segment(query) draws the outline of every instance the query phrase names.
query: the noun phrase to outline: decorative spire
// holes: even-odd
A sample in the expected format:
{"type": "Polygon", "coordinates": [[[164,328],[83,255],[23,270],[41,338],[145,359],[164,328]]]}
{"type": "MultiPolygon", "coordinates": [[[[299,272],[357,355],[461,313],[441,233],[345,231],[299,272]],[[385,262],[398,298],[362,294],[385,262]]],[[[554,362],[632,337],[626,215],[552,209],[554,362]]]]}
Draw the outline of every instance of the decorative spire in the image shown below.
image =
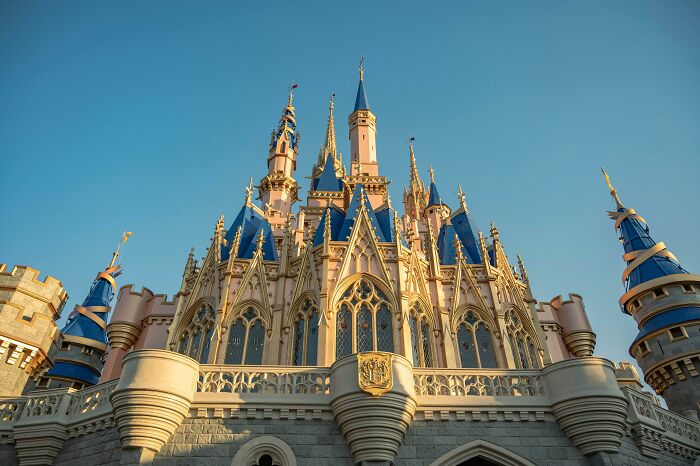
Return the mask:
{"type": "Polygon", "coordinates": [[[364,60],[364,56],[361,56],[361,58],[358,70],[359,72],[359,79],[362,80],[363,80],[364,74],[363,66],[364,60]]]}
{"type": "Polygon", "coordinates": [[[458,184],[458,196],[460,204],[460,206],[465,212],[469,212],[466,204],[466,198],[465,194],[462,189],[461,184],[458,184]]]}
{"type": "Polygon", "coordinates": [[[462,249],[462,243],[458,235],[455,232],[453,244],[455,249],[455,250],[456,263],[461,263],[464,257],[464,255],[462,249]]]}
{"type": "Polygon", "coordinates": [[[119,254],[121,247],[126,244],[127,240],[132,236],[133,236],[133,232],[128,231],[124,231],[118,243],[118,245],[114,252],[113,251],[112,257],[107,269],[114,267],[115,261],[119,254]]]}
{"type": "Polygon", "coordinates": [[[624,209],[624,206],[619,199],[618,194],[616,190],[611,183],[610,178],[608,174],[601,165],[601,170],[603,174],[611,195],[615,201],[617,210],[624,209]]]}
{"type": "Polygon", "coordinates": [[[360,110],[369,110],[369,107],[366,96],[363,83],[364,77],[364,70],[363,66],[364,62],[364,56],[360,59],[360,64],[358,69],[359,73],[359,83],[358,88],[355,105],[353,112],[360,110]]]}
{"type": "Polygon", "coordinates": [[[499,242],[499,232],[494,223],[492,222],[491,221],[490,229],[490,233],[494,243],[495,244],[499,242]]]}
{"type": "Polygon", "coordinates": [[[263,228],[261,228],[258,235],[256,242],[256,254],[262,254],[263,249],[264,237],[264,232],[263,228]]]}
{"type": "Polygon", "coordinates": [[[435,179],[434,172],[432,165],[429,166],[429,171],[430,181],[431,183],[435,183],[435,179]]]}
{"type": "Polygon", "coordinates": [[[252,206],[253,184],[253,180],[252,175],[249,179],[249,183],[245,188],[246,191],[245,204],[248,208],[252,206]]]}
{"type": "Polygon", "coordinates": [[[282,149],[277,147],[280,140],[285,140],[288,147],[296,152],[300,138],[300,134],[296,129],[296,120],[295,109],[293,105],[293,89],[298,88],[297,84],[292,83],[289,89],[288,103],[282,112],[277,129],[273,130],[272,133],[270,143],[270,150],[277,149],[282,149]]]}
{"type": "Polygon", "coordinates": [[[520,255],[517,255],[518,267],[519,267],[520,275],[525,283],[529,285],[529,278],[526,270],[524,264],[520,255]]]}
{"type": "Polygon", "coordinates": [[[332,157],[335,172],[338,177],[344,176],[344,172],[342,164],[341,156],[337,151],[335,126],[334,125],[334,101],[335,93],[332,93],[329,102],[329,113],[327,125],[324,142],[319,151],[318,158],[312,173],[313,178],[319,176],[323,170],[328,157],[332,157]]]}

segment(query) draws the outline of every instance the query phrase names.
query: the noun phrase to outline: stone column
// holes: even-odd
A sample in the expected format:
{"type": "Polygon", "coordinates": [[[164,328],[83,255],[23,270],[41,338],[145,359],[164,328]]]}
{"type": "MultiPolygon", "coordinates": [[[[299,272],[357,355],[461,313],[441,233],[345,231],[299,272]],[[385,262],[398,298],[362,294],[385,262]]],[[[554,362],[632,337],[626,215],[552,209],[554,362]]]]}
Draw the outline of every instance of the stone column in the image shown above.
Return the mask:
{"type": "Polygon", "coordinates": [[[412,367],[411,363],[404,357],[396,354],[376,352],[370,352],[352,355],[335,362],[331,368],[331,408],[338,424],[346,439],[355,462],[364,465],[393,465],[404,436],[415,414],[416,404],[412,367]]]}
{"type": "Polygon", "coordinates": [[[554,415],[566,434],[583,454],[590,456],[606,455],[606,452],[618,453],[624,431],[628,404],[617,383],[613,364],[605,359],[590,356],[565,360],[549,365],[543,369],[544,383],[553,408],[554,415]]]}
{"type": "Polygon", "coordinates": [[[167,441],[188,414],[195,390],[198,377],[199,364],[193,359],[174,352],[162,350],[146,349],[131,352],[124,357],[122,373],[117,386],[111,396],[113,410],[122,445],[122,464],[141,464],[151,461],[153,457],[167,441]]]}

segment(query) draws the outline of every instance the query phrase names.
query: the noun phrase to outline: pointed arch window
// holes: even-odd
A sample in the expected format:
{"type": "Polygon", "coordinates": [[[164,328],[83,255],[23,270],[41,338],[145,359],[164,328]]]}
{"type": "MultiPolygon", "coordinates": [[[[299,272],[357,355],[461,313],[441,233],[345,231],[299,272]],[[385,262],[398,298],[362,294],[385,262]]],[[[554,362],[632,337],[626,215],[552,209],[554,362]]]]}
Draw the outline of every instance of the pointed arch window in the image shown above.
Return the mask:
{"type": "Polygon", "coordinates": [[[473,310],[468,310],[459,324],[457,331],[457,343],[461,366],[464,368],[494,368],[498,367],[494,347],[493,334],[488,324],[483,320],[473,310]]]}
{"type": "Polygon", "coordinates": [[[355,352],[378,351],[394,352],[394,334],[392,309],[387,297],[373,282],[366,278],[361,278],[346,289],[336,307],[337,311],[336,320],[336,360],[355,352]]]}
{"type": "Polygon", "coordinates": [[[299,366],[313,366],[317,365],[318,327],[319,316],[317,307],[311,299],[305,299],[297,312],[295,317],[292,356],[292,364],[299,366]]]}
{"type": "Polygon", "coordinates": [[[229,333],[224,364],[239,364],[258,365],[262,364],[264,346],[266,329],[260,313],[253,307],[249,306],[237,317],[231,326],[229,333]]]}
{"type": "Polygon", "coordinates": [[[432,346],[431,329],[427,315],[418,302],[413,304],[409,317],[409,325],[411,336],[411,340],[413,363],[415,367],[433,367],[432,354],[432,346]]]}
{"type": "Polygon", "coordinates": [[[201,363],[207,363],[208,361],[211,339],[213,336],[215,321],[215,317],[212,307],[206,304],[202,304],[194,315],[191,322],[182,333],[177,344],[177,352],[191,357],[197,360],[201,363]]]}
{"type": "Polygon", "coordinates": [[[505,315],[506,330],[517,368],[522,369],[536,369],[541,367],[540,361],[535,344],[532,338],[526,331],[520,318],[514,309],[510,309],[505,315]]]}

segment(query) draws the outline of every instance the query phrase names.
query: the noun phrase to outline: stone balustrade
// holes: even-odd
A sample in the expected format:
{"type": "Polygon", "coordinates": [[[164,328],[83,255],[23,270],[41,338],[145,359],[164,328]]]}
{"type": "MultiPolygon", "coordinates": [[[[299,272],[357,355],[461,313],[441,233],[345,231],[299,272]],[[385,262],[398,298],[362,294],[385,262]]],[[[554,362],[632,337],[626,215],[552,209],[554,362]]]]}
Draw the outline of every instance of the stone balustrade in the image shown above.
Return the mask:
{"type": "MultiPolygon", "coordinates": [[[[409,374],[416,403],[415,420],[508,421],[532,421],[553,420],[563,415],[555,412],[553,406],[560,406],[562,397],[544,372],[552,371],[531,370],[415,368],[406,365],[405,371],[409,374]]],[[[334,375],[328,367],[198,365],[189,417],[227,417],[245,419],[333,419],[331,383],[334,375]]],[[[114,380],[78,391],[70,389],[38,391],[23,397],[0,400],[0,443],[14,443],[24,464],[41,464],[58,451],[64,439],[82,435],[116,425],[111,398],[120,380],[114,380]],[[50,448],[36,449],[33,442],[41,442],[46,446],[48,437],[50,448]],[[22,452],[41,451],[43,456],[32,458],[22,452]]],[[[692,458],[700,454],[700,428],[698,423],[662,408],[651,396],[630,388],[622,388],[621,392],[628,405],[626,423],[628,432],[641,452],[649,458],[657,458],[661,450],[692,458]]],[[[374,401],[373,397],[363,396],[369,401],[374,401]]],[[[564,423],[572,423],[564,417],[564,423]]]]}

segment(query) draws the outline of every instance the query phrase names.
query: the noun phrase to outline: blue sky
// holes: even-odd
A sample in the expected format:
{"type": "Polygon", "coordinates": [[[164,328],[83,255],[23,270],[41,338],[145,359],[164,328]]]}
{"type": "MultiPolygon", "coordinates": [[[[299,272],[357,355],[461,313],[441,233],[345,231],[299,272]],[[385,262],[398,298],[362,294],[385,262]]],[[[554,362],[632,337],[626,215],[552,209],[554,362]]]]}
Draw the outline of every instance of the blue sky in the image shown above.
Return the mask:
{"type": "Polygon", "coordinates": [[[697,246],[700,157],[700,3],[688,1],[497,2],[326,2],[313,4],[262,2],[55,2],[7,1],[0,3],[0,193],[1,197],[0,262],[30,265],[62,280],[71,297],[64,314],[84,297],[96,273],[106,265],[122,229],[135,231],[124,256],[125,273],[118,281],[172,295],[178,288],[183,265],[190,246],[202,257],[220,213],[230,223],[240,207],[248,177],[261,178],[265,172],[269,133],[277,123],[291,80],[300,83],[295,102],[302,137],[297,176],[304,187],[322,141],[329,94],[336,92],[336,121],[341,152],[348,154],[346,118],[355,99],[358,58],[364,54],[367,97],[378,118],[379,171],[391,178],[395,205],[408,178],[407,137],[414,136],[419,166],[426,179],[432,163],[442,197],[455,207],[457,183],[461,183],[473,214],[483,231],[495,220],[510,258],[523,255],[537,298],[544,301],[564,292],[582,293],[598,340],[597,353],[614,360],[629,359],[627,348],[637,331],[633,320],[620,312],[616,301],[621,294],[622,248],[604,211],[613,207],[598,170],[605,164],[624,202],[647,218],[655,240],[666,242],[687,270],[700,272],[700,250],[697,246]]]}

